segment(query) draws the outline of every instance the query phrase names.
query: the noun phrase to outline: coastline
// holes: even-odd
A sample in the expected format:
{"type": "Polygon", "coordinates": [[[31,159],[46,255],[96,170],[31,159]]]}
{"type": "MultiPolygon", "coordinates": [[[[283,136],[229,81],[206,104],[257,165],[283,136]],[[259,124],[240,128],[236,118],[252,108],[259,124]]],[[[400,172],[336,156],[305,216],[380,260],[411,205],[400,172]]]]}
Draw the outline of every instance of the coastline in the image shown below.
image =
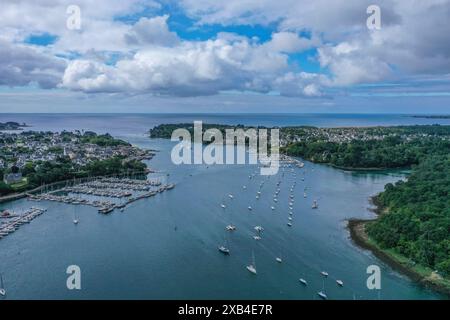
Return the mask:
{"type": "MultiPolygon", "coordinates": [[[[426,287],[434,290],[449,297],[450,297],[450,281],[442,278],[435,274],[431,269],[418,265],[411,265],[408,258],[396,253],[381,248],[368,236],[365,228],[369,224],[375,221],[378,218],[372,219],[359,219],[353,218],[346,221],[348,222],[347,227],[349,231],[351,240],[359,247],[370,251],[378,258],[387,264],[395,270],[407,276],[412,280],[426,287]]],[[[374,211],[378,214],[380,210],[378,206],[374,211]]]]}

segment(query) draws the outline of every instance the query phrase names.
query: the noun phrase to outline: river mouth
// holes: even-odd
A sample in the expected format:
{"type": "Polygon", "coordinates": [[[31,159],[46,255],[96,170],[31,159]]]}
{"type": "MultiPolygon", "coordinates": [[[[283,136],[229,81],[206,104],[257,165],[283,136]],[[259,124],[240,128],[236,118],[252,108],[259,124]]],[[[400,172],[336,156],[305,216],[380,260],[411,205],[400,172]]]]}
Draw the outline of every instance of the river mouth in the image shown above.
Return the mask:
{"type": "MultiPolygon", "coordinates": [[[[258,167],[249,165],[177,166],[170,161],[170,151],[174,143],[168,140],[150,139],[143,134],[136,134],[126,131],[115,135],[139,147],[160,150],[149,163],[150,167],[170,175],[170,180],[176,184],[176,189],[134,203],[123,212],[115,212],[107,216],[101,215],[93,208],[51,202],[39,203],[49,211],[13,234],[0,240],[1,267],[10,299],[294,299],[317,299],[317,292],[324,287],[330,299],[438,299],[443,297],[402,276],[370,253],[355,246],[349,238],[345,221],[351,218],[368,219],[375,217],[370,210],[369,198],[383,190],[385,184],[403,178],[405,173],[396,171],[376,172],[351,172],[305,162],[304,169],[294,168],[297,179],[287,170],[269,178],[256,174],[251,180],[248,176],[258,172],[258,167]],[[66,288],[67,266],[75,264],[79,265],[82,273],[82,291],[71,291],[66,288]],[[379,293],[367,288],[367,268],[370,264],[380,266],[382,274],[382,289],[379,293]],[[290,187],[296,179],[293,227],[288,227],[290,187]],[[217,250],[226,236],[231,254],[225,255],[217,250]],[[252,260],[252,251],[255,257],[257,276],[253,276],[246,268],[252,260]],[[257,225],[264,227],[260,240],[253,239],[257,225]],[[237,227],[234,232],[228,234],[224,228],[231,223],[237,227]],[[315,210],[311,208],[313,199],[318,199],[319,208],[315,210]],[[75,209],[79,222],[75,227],[72,220],[75,209]],[[278,203],[274,203],[273,196],[279,187],[278,203]],[[308,281],[308,286],[303,287],[299,281],[300,277],[308,281]],[[260,199],[255,198],[263,180],[260,199]],[[336,284],[337,278],[345,283],[342,288],[336,284]],[[330,275],[325,280],[321,274],[324,270],[330,275]],[[220,206],[224,201],[227,205],[224,211],[220,206]],[[282,257],[282,263],[277,262],[276,257],[282,257]],[[306,186],[307,198],[303,195],[306,186]]],[[[22,199],[7,205],[15,210],[30,207],[28,200],[22,199]]]]}

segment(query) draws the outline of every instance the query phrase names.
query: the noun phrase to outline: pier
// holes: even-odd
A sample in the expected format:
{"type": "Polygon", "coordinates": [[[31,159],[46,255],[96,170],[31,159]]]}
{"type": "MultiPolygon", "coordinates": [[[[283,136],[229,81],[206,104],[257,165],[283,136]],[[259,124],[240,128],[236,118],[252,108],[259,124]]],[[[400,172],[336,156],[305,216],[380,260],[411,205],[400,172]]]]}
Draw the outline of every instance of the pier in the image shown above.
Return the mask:
{"type": "Polygon", "coordinates": [[[8,219],[8,221],[0,224],[0,239],[18,230],[20,226],[24,224],[29,223],[38,216],[44,213],[46,209],[37,208],[32,206],[30,209],[21,214],[12,213],[1,217],[8,219]]]}
{"type": "Polygon", "coordinates": [[[175,188],[175,184],[171,183],[167,184],[163,184],[159,179],[135,179],[110,177],[108,178],[101,178],[65,187],[36,195],[28,194],[28,199],[34,201],[53,201],[65,203],[73,205],[88,205],[98,208],[99,213],[107,214],[117,209],[123,210],[126,206],[136,201],[154,196],[158,193],[175,188]],[[108,199],[97,199],[99,197],[108,199]],[[114,198],[120,201],[113,201],[114,198]]]}

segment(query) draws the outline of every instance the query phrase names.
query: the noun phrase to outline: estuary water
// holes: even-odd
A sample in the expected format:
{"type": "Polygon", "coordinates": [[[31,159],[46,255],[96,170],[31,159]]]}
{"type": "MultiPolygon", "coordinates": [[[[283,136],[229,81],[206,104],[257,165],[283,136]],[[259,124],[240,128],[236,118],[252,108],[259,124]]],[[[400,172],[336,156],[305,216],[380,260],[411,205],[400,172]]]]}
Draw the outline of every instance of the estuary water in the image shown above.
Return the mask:
{"type": "Polygon", "coordinates": [[[174,123],[201,120],[211,123],[277,125],[355,126],[424,123],[449,123],[448,119],[423,119],[400,116],[340,115],[255,115],[236,116],[222,115],[95,115],[1,114],[0,122],[11,121],[26,122],[32,129],[57,131],[81,129],[110,133],[140,147],[160,150],[147,165],[163,174],[169,174],[167,180],[176,184],[175,189],[133,203],[122,212],[116,211],[106,216],[97,213],[94,208],[43,201],[38,203],[22,200],[0,204],[0,209],[24,210],[34,205],[49,209],[46,213],[0,241],[0,268],[9,299],[317,299],[317,291],[324,290],[330,299],[440,299],[445,298],[415,283],[395,271],[368,252],[354,246],[345,225],[348,218],[371,218],[369,197],[383,190],[384,184],[404,178],[404,173],[396,171],[376,172],[348,172],[306,162],[305,168],[281,171],[275,176],[267,177],[256,174],[258,167],[253,165],[175,165],[171,162],[170,153],[174,143],[168,140],[147,138],[146,131],[153,125],[170,122],[174,123]],[[68,290],[66,269],[70,264],[81,267],[81,290],[68,290]],[[368,290],[366,268],[377,264],[381,269],[381,290],[368,290]],[[287,227],[289,190],[296,180],[292,227],[287,227]],[[226,239],[232,254],[224,256],[217,249],[226,239]],[[258,275],[252,275],[246,269],[254,254],[258,275]],[[253,240],[257,224],[265,228],[259,241],[253,240]],[[227,233],[224,227],[231,223],[237,226],[236,232],[227,233]],[[278,202],[274,204],[273,197],[280,179],[278,202]],[[319,208],[314,210],[310,207],[314,198],[318,200],[319,208]],[[308,287],[299,284],[299,277],[308,280],[308,287]],[[78,226],[71,222],[75,213],[79,221],[78,226]],[[337,286],[336,279],[344,280],[344,287],[337,286]],[[260,199],[255,198],[263,180],[260,199]],[[321,270],[329,273],[328,279],[321,276],[321,270]],[[274,260],[282,256],[282,264],[274,260]],[[307,198],[302,195],[306,186],[307,198]],[[221,208],[220,203],[226,204],[226,209],[221,208]]]}

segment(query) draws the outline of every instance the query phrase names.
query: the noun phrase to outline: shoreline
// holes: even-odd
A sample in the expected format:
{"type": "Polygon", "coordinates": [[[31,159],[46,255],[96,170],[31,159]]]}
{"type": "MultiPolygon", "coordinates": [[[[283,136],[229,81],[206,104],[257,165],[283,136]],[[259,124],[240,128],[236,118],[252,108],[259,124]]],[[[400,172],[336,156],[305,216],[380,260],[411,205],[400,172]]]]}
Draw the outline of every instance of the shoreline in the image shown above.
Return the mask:
{"type": "MultiPolygon", "coordinates": [[[[405,257],[405,262],[399,259],[400,255],[396,256],[378,246],[375,242],[370,239],[365,230],[366,225],[376,220],[378,218],[370,219],[362,219],[352,218],[347,220],[347,228],[349,231],[351,240],[359,247],[363,249],[368,250],[378,258],[387,264],[395,270],[405,275],[414,281],[421,285],[434,290],[439,293],[450,297],[450,284],[443,283],[444,279],[440,278],[431,271],[427,274],[424,274],[414,269],[420,266],[419,265],[411,266],[407,263],[408,258],[405,257]]],[[[374,212],[379,212],[379,209],[378,205],[374,212]]]]}

